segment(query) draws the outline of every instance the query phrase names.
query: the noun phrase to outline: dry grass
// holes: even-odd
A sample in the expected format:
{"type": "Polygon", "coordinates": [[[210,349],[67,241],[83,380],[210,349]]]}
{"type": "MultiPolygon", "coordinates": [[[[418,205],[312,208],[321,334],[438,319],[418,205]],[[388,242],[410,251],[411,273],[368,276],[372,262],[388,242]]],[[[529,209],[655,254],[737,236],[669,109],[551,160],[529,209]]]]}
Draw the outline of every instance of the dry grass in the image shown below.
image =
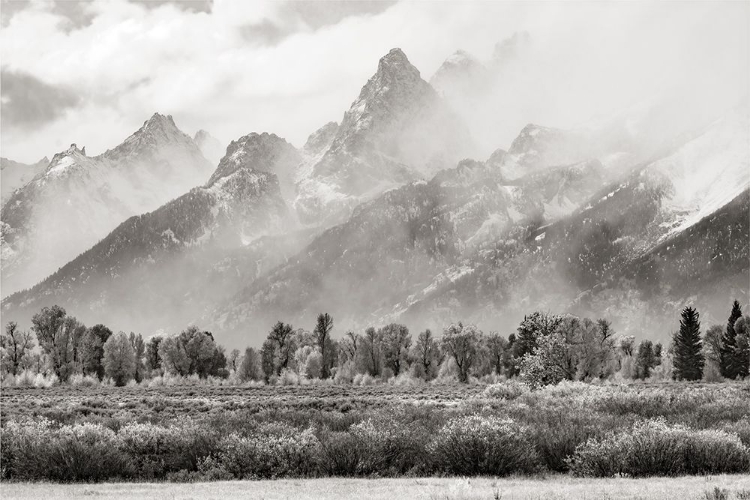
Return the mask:
{"type": "Polygon", "coordinates": [[[705,500],[716,487],[728,491],[728,500],[750,498],[750,475],[728,476],[634,479],[579,479],[566,476],[551,476],[544,478],[504,479],[476,478],[467,479],[451,478],[350,479],[334,478],[304,480],[246,481],[177,484],[167,483],[115,483],[70,485],[7,483],[0,485],[3,499],[47,500],[95,497],[132,500],[159,498],[182,500],[193,499],[264,499],[268,500],[305,499],[320,499],[341,500],[354,498],[358,499],[489,500],[498,499],[507,500],[623,500],[627,499],[650,500],[705,500]]]}

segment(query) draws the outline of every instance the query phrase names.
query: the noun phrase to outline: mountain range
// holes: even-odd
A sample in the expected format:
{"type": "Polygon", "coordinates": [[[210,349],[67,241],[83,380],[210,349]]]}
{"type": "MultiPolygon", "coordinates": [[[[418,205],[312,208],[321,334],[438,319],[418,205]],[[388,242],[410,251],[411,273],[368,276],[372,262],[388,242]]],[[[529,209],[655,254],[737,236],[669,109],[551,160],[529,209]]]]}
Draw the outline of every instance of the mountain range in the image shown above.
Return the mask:
{"type": "Polygon", "coordinates": [[[2,208],[2,283],[3,295],[29,287],[43,279],[96,243],[127,217],[151,210],[201,184],[212,171],[212,166],[191,138],[179,130],[170,116],[155,114],[119,146],[98,156],[88,157],[84,149],[73,144],[66,150],[54,155],[46,168],[25,185],[15,190],[2,208]]]}
{"type": "Polygon", "coordinates": [[[120,146],[94,158],[75,146],[57,155],[32,180],[14,190],[2,210],[3,318],[23,323],[42,306],[58,303],[86,322],[142,332],[173,331],[193,322],[210,329],[228,346],[259,345],[275,320],[309,327],[318,312],[327,311],[336,318],[338,331],[400,320],[413,328],[440,328],[450,321],[467,320],[507,334],[524,314],[540,309],[611,318],[620,333],[666,337],[682,304],[699,303],[709,318],[721,318],[730,298],[748,299],[749,256],[750,158],[748,116],[740,108],[699,129],[642,143],[620,116],[600,126],[567,130],[536,124],[524,126],[506,150],[499,147],[485,159],[469,159],[478,153],[470,129],[451,103],[457,94],[477,93],[476,76],[507,67],[529,42],[521,35],[498,46],[490,67],[473,62],[465,52],[452,56],[427,83],[399,48],[387,53],[340,122],[323,125],[298,149],[272,133],[251,133],[231,142],[217,162],[219,142],[202,130],[193,139],[179,131],[171,118],[156,114],[120,146]]]}

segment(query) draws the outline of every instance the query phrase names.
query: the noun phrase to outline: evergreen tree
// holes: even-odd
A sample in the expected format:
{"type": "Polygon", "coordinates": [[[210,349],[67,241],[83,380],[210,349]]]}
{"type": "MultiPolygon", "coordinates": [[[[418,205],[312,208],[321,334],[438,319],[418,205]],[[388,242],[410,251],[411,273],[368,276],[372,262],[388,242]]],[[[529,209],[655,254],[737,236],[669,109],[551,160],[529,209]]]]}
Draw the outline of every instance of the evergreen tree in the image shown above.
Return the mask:
{"type": "Polygon", "coordinates": [[[732,308],[725,332],[722,338],[720,354],[720,368],[722,376],[731,379],[736,378],[739,374],[739,367],[740,363],[738,363],[735,355],[736,341],[736,333],[734,327],[736,321],[742,317],[742,311],[738,301],[734,300],[732,308]]]}
{"type": "Polygon", "coordinates": [[[750,316],[747,315],[735,321],[734,326],[736,345],[734,351],[734,366],[737,372],[737,376],[743,378],[747,377],[750,373],[750,316]]]}
{"type": "Polygon", "coordinates": [[[681,312],[680,330],[674,334],[674,356],[673,360],[674,372],[673,377],[678,380],[701,380],[703,372],[704,360],[700,331],[699,312],[691,307],[687,307],[681,312]]]}

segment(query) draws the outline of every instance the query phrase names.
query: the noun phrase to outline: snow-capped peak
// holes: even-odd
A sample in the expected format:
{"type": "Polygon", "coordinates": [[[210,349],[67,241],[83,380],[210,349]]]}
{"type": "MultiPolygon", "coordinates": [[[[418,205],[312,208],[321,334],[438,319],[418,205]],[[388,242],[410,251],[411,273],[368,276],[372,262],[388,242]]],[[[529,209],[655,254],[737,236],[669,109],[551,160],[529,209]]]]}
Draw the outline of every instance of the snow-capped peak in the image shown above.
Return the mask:
{"type": "Polygon", "coordinates": [[[147,130],[152,131],[155,129],[168,129],[177,130],[177,127],[171,115],[163,115],[157,112],[148,120],[144,122],[143,130],[147,130]]]}
{"type": "Polygon", "coordinates": [[[186,150],[193,154],[200,154],[200,151],[192,138],[180,130],[176,125],[171,115],[162,115],[156,112],[150,119],[144,122],[143,126],[126,139],[123,143],[111,150],[106,151],[102,156],[109,159],[116,160],[126,157],[133,157],[148,156],[161,147],[173,145],[186,150]]]}
{"type": "Polygon", "coordinates": [[[434,90],[420,76],[419,70],[410,63],[401,49],[395,48],[379,60],[378,69],[374,76],[365,84],[358,97],[347,112],[338,130],[334,146],[351,140],[353,135],[372,128],[375,124],[375,117],[390,116],[396,114],[404,108],[419,107],[426,96],[434,94],[434,90]]]}
{"type": "Polygon", "coordinates": [[[63,151],[54,155],[45,172],[45,177],[50,176],[57,176],[69,171],[71,167],[79,163],[81,159],[86,157],[85,148],[79,149],[76,143],[72,143],[70,147],[63,151]]]}
{"type": "Polygon", "coordinates": [[[399,48],[393,48],[384,56],[379,60],[378,73],[385,74],[412,74],[419,78],[419,70],[411,64],[403,51],[399,48]]]}
{"type": "Polygon", "coordinates": [[[258,170],[278,174],[279,163],[291,163],[295,165],[299,162],[300,158],[295,148],[285,140],[276,135],[264,132],[260,134],[252,133],[231,142],[227,148],[225,156],[221,160],[216,170],[206,185],[211,186],[220,179],[229,176],[241,169],[258,170]]]}

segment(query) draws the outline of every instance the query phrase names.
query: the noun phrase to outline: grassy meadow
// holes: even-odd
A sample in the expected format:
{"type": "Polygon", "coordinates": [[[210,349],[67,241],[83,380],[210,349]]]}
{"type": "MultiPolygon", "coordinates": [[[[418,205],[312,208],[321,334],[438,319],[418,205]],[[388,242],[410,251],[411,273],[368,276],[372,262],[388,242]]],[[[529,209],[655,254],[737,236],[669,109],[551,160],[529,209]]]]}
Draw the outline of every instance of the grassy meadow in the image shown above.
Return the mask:
{"type": "Polygon", "coordinates": [[[23,500],[49,500],[83,498],[142,499],[165,498],[180,500],[262,499],[267,500],[347,500],[353,498],[364,498],[376,500],[408,499],[421,500],[634,500],[743,500],[750,498],[750,475],[635,479],[586,479],[553,475],[542,478],[516,478],[502,479],[480,478],[395,478],[381,479],[335,478],[259,481],[239,481],[183,484],[167,483],[118,483],[61,485],[16,483],[2,485],[3,498],[23,500]]]}

